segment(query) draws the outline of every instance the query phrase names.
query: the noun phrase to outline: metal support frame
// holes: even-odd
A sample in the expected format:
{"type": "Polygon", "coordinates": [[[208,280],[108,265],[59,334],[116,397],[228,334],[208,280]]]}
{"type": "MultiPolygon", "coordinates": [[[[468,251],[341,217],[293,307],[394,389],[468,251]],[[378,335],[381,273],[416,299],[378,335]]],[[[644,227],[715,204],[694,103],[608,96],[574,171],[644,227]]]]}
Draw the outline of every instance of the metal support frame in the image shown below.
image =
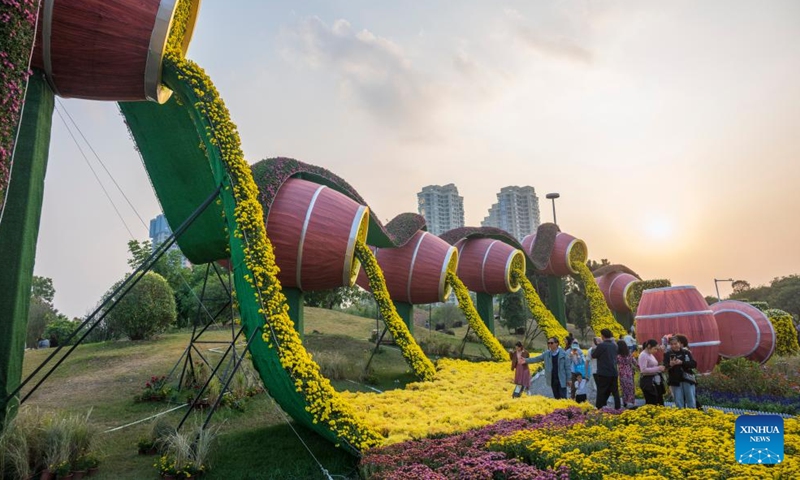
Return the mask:
{"type": "Polygon", "coordinates": [[[221,190],[219,185],[212,193],[180,226],[167,240],[158,246],[144,262],[119,285],[94,312],[90,315],[32,372],[22,381],[16,389],[7,396],[6,402],[15,397],[52,359],[82,331],[85,331],[76,342],[69,349],[20,400],[20,404],[24,403],[71,354],[118,304],[119,300],[127,294],[169,249],[178,239],[218,196],[221,190]]]}

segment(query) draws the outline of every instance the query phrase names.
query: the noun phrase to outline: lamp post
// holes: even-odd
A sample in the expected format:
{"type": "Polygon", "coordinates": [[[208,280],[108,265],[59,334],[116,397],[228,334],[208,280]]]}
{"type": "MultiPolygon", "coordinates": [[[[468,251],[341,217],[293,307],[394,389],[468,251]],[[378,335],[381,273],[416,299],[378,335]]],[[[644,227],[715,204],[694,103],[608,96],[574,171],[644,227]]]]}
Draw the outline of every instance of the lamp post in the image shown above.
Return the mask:
{"type": "Polygon", "coordinates": [[[546,194],[546,198],[552,200],[553,216],[553,223],[557,225],[556,214],[555,203],[555,199],[559,198],[561,194],[555,192],[546,194]]]}
{"type": "Polygon", "coordinates": [[[714,280],[716,292],[718,300],[719,301],[721,301],[721,299],[718,287],[718,282],[733,282],[735,281],[731,278],[727,279],[717,279],[715,278],[714,280]]]}

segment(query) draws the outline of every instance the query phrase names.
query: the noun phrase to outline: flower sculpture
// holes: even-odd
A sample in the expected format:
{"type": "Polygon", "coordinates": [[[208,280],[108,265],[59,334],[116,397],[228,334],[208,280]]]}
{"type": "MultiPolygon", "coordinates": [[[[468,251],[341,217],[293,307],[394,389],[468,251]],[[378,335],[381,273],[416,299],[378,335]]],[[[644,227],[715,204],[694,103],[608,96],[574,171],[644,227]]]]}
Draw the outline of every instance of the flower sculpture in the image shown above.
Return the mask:
{"type": "Polygon", "coordinates": [[[596,281],[591,271],[585,263],[573,260],[571,264],[574,269],[579,272],[579,275],[584,284],[586,295],[589,300],[591,316],[590,323],[592,329],[597,335],[603,329],[609,329],[617,338],[621,338],[627,334],[626,329],[617,322],[610,310],[601,291],[597,285],[596,281]]]}
{"type": "Polygon", "coordinates": [[[377,303],[386,324],[406,360],[413,370],[416,377],[422,380],[433,380],[435,373],[435,368],[433,364],[426,356],[415,340],[397,312],[387,290],[384,277],[372,252],[364,242],[359,240],[356,244],[356,256],[361,262],[369,281],[370,288],[377,303]]]}
{"type": "Polygon", "coordinates": [[[776,338],[776,344],[775,353],[780,356],[800,354],[800,344],[798,344],[798,334],[793,323],[791,314],[779,309],[769,309],[765,312],[775,328],[776,338]]]}
{"type": "Polygon", "coordinates": [[[473,305],[468,289],[453,271],[448,271],[447,276],[447,282],[452,287],[458,301],[458,305],[465,316],[470,327],[476,334],[483,344],[488,350],[493,360],[498,361],[504,361],[508,360],[508,354],[504,348],[486,326],[473,305]]]}

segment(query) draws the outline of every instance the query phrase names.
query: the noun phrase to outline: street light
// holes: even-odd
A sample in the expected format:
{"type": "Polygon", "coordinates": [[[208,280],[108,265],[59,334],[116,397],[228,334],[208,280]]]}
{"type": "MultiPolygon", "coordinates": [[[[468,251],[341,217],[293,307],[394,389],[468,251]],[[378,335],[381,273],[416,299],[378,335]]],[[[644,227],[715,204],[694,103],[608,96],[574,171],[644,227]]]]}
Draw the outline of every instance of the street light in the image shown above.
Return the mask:
{"type": "Polygon", "coordinates": [[[557,225],[556,214],[555,203],[555,199],[559,198],[561,194],[553,192],[555,193],[550,193],[546,194],[546,198],[552,200],[553,212],[553,223],[557,225]]]}
{"type": "Polygon", "coordinates": [[[721,301],[721,299],[718,287],[718,282],[734,282],[734,279],[730,278],[728,279],[717,279],[715,278],[714,280],[716,292],[718,300],[719,301],[721,301]]]}

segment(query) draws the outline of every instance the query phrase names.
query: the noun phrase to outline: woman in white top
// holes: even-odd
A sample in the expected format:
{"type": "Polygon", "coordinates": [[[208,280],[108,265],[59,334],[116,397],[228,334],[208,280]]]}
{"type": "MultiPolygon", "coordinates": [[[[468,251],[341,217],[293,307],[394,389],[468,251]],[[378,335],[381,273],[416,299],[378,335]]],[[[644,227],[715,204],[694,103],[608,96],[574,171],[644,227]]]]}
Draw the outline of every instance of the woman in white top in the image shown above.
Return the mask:
{"type": "Polygon", "coordinates": [[[643,350],[639,357],[638,361],[640,370],[640,386],[643,392],[646,404],[664,405],[663,396],[665,391],[664,380],[660,373],[666,370],[664,366],[660,364],[654,354],[659,351],[660,347],[656,340],[650,339],[643,344],[643,350]]]}

